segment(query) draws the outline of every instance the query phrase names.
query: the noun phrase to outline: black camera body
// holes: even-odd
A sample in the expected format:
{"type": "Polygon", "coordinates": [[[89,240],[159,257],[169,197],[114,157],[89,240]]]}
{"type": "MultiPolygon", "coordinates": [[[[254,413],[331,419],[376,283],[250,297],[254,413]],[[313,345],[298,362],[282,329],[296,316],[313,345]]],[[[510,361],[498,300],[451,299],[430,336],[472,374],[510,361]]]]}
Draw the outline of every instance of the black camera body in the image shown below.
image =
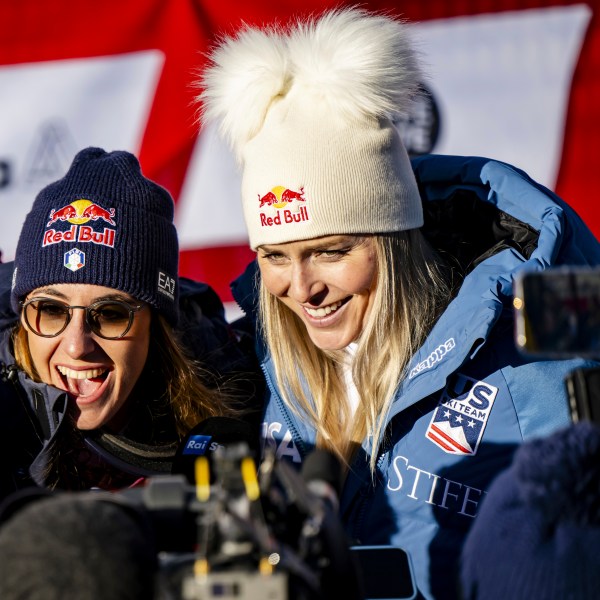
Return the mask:
{"type": "Polygon", "coordinates": [[[361,600],[365,597],[360,571],[335,510],[325,499],[312,493],[302,475],[285,462],[277,461],[267,448],[259,473],[246,443],[237,443],[218,447],[208,456],[193,457],[194,474],[161,475],[148,478],[144,486],[111,494],[115,501],[144,519],[153,536],[159,562],[157,581],[158,598],[178,600],[222,600],[226,598],[245,600],[264,598],[271,600],[320,600],[341,594],[346,598],[361,600]]]}
{"type": "MultiPolygon", "coordinates": [[[[565,266],[537,272],[523,273],[515,282],[515,293],[513,303],[515,311],[515,342],[524,354],[545,358],[556,358],[565,359],[579,357],[600,361],[600,267],[569,267],[565,266]]],[[[577,369],[571,372],[565,381],[572,421],[588,420],[600,424],[600,366],[577,369]]]]}

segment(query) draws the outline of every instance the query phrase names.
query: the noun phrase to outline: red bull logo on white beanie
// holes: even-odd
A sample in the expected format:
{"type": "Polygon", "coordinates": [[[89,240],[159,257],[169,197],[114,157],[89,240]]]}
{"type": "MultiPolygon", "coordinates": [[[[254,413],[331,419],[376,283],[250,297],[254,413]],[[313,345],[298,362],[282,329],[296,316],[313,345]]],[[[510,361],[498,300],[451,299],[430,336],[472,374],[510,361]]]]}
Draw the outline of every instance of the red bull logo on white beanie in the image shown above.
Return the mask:
{"type": "Polygon", "coordinates": [[[424,224],[421,201],[409,159],[394,124],[395,116],[408,110],[420,87],[420,70],[410,42],[408,25],[390,17],[353,8],[329,11],[319,18],[294,23],[288,30],[246,28],[235,36],[224,40],[211,56],[211,63],[201,78],[202,119],[218,121],[241,166],[243,209],[251,247],[308,239],[326,235],[382,233],[417,228],[424,224]],[[285,190],[295,195],[285,208],[281,206],[285,190]]]}

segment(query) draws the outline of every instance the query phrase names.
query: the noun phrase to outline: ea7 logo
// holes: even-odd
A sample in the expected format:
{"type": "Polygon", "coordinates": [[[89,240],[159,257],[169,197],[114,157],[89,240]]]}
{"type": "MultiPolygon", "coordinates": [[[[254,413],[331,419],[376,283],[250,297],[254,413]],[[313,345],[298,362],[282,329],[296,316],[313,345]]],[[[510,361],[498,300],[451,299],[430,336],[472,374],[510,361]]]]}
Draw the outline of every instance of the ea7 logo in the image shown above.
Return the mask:
{"type": "Polygon", "coordinates": [[[445,388],[426,432],[427,438],[447,453],[463,455],[472,455],[476,453],[481,440],[494,402],[498,392],[497,388],[483,381],[478,381],[459,374],[452,383],[445,388]]]}
{"type": "Polygon", "coordinates": [[[175,288],[176,284],[175,279],[169,276],[160,270],[158,273],[158,291],[168,297],[173,301],[175,296],[175,288]]]}

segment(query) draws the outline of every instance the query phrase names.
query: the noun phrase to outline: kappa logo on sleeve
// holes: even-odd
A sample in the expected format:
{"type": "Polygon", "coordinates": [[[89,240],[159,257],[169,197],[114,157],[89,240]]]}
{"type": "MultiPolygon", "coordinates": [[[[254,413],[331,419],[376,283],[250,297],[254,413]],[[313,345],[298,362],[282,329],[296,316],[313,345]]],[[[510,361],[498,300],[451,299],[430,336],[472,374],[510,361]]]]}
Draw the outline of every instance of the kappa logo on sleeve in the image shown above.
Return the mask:
{"type": "Polygon", "coordinates": [[[459,374],[452,383],[445,388],[426,432],[426,437],[446,453],[458,455],[475,455],[482,438],[493,405],[498,392],[497,388],[483,381],[479,381],[459,374]]]}
{"type": "Polygon", "coordinates": [[[448,352],[452,351],[456,346],[454,338],[450,338],[440,345],[424,360],[418,364],[410,371],[408,379],[410,380],[422,371],[432,368],[437,363],[444,359],[448,352]]]}

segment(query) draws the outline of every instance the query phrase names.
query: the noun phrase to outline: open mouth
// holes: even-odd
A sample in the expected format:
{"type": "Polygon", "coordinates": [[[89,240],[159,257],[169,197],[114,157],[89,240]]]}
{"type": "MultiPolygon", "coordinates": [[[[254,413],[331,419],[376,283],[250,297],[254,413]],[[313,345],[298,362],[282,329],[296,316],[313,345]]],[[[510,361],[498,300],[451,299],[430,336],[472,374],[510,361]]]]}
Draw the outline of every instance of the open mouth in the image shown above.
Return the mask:
{"type": "Polygon", "coordinates": [[[80,370],[74,370],[61,365],[56,367],[61,375],[61,379],[66,389],[71,395],[79,397],[87,397],[92,395],[98,391],[108,376],[109,370],[105,368],[99,368],[80,370]]]}
{"type": "Polygon", "coordinates": [[[342,300],[322,307],[316,308],[303,307],[308,315],[314,318],[322,318],[327,316],[336,311],[350,300],[350,296],[342,300]]]}

